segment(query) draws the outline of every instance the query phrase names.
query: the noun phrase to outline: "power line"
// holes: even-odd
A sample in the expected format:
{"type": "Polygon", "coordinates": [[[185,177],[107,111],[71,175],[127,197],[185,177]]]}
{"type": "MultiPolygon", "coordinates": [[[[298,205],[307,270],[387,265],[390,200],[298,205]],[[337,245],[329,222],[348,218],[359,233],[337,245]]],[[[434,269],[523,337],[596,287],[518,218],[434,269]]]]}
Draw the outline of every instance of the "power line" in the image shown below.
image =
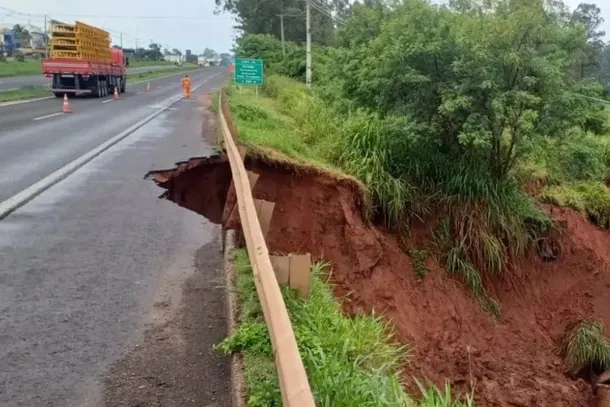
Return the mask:
{"type": "Polygon", "coordinates": [[[312,7],[319,11],[326,16],[330,18],[336,22],[342,25],[345,25],[345,21],[341,18],[332,14],[332,10],[329,9],[327,5],[323,5],[323,4],[315,0],[305,0],[310,3],[312,7]]]}
{"type": "MultiPolygon", "coordinates": [[[[233,19],[228,17],[204,16],[186,16],[146,15],[115,15],[93,14],[80,14],[76,15],[74,14],[52,13],[53,16],[61,17],[80,18],[97,18],[120,19],[150,19],[173,20],[213,20],[226,21],[233,19]]],[[[43,18],[45,14],[37,14],[20,12],[1,6],[0,9],[4,10],[13,14],[17,14],[23,16],[43,18]]]]}

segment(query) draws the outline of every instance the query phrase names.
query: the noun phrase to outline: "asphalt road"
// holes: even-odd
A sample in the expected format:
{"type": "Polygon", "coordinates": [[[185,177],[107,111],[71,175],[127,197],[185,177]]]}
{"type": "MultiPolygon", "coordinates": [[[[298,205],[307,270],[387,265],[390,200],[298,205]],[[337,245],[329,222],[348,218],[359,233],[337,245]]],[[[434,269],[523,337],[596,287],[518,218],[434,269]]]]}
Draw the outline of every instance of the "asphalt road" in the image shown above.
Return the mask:
{"type": "MultiPolygon", "coordinates": [[[[0,77],[0,91],[28,86],[45,86],[49,81],[42,74],[33,76],[0,77]]],[[[138,67],[128,68],[128,73],[134,74],[137,73],[166,69],[174,67],[165,65],[166,66],[156,66],[138,67]]]]}
{"type": "MultiPolygon", "coordinates": [[[[117,134],[131,125],[149,115],[171,96],[180,93],[180,74],[151,81],[151,91],[146,92],[146,83],[127,86],[127,93],[121,95],[117,102],[110,96],[102,99],[79,97],[70,99],[73,113],[61,114],[63,99],[52,98],[29,103],[0,106],[0,202],[24,189],[117,134]]],[[[219,87],[226,68],[211,68],[195,71],[191,75],[194,86],[212,75],[219,74],[209,81],[219,87]]]]}
{"type": "MultiPolygon", "coordinates": [[[[157,197],[163,192],[143,176],[151,169],[171,168],[175,162],[197,155],[209,155],[212,149],[201,137],[203,108],[198,99],[179,101],[97,158],[0,221],[0,406],[116,406],[115,392],[105,396],[104,383],[119,383],[125,394],[141,393],[141,398],[127,405],[174,405],[229,406],[228,363],[209,348],[220,340],[226,330],[222,309],[224,288],[217,243],[219,229],[200,216],[157,197]],[[166,336],[172,348],[142,350],[143,365],[132,364],[129,352],[165,341],[159,336],[172,319],[188,322],[188,328],[177,322],[166,336]],[[174,369],[187,369],[188,374],[174,373],[174,381],[160,377],[174,369]],[[174,353],[188,355],[172,363],[166,358],[174,353]],[[159,365],[154,373],[143,372],[150,365],[159,365]],[[201,336],[184,338],[184,331],[201,336]],[[109,374],[117,375],[117,380],[107,378],[109,374]]],[[[0,109],[0,202],[142,119],[179,92],[176,78],[157,80],[152,92],[137,94],[141,86],[119,100],[103,104],[98,100],[73,100],[74,113],[35,121],[38,117],[60,107],[61,101],[50,100],[0,109]]],[[[222,69],[213,69],[193,74],[194,85],[207,81],[194,95],[220,87],[225,75],[222,69]]]]}

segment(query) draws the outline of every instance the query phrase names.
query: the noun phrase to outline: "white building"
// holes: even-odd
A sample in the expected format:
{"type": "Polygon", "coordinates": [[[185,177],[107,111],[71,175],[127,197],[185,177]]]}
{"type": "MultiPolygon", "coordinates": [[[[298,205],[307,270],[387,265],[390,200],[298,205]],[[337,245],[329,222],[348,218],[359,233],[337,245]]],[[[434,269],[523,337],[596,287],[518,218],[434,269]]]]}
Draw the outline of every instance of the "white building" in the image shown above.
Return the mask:
{"type": "Polygon", "coordinates": [[[184,61],[185,60],[183,55],[165,55],[164,58],[167,61],[174,63],[179,63],[184,61]]]}

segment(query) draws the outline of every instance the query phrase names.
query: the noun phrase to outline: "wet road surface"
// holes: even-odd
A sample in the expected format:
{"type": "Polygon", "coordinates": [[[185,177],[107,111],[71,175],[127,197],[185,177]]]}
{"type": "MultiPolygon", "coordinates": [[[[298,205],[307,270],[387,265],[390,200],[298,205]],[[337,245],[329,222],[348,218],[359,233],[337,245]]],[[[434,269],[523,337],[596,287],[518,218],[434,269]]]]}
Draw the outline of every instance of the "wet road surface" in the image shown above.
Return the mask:
{"type": "MultiPolygon", "coordinates": [[[[209,155],[213,148],[202,139],[202,93],[220,86],[225,76],[209,72],[193,79],[194,85],[208,79],[191,100],[181,100],[84,167],[0,221],[0,406],[71,406],[164,405],[228,406],[230,398],[227,360],[211,350],[211,346],[225,336],[224,289],[218,227],[196,214],[156,197],[163,192],[143,176],[152,169],[171,168],[175,163],[197,155],[209,155]]],[[[136,102],[137,96],[95,108],[83,107],[83,117],[74,116],[47,123],[48,130],[34,134],[37,124],[19,124],[17,132],[0,131],[0,191],[2,198],[32,182],[151,112],[147,106],[170,96],[160,91],[136,102]],[[105,120],[99,112],[110,108],[116,120],[105,120]],[[13,146],[12,154],[6,152],[7,146],[13,146]]]]}
{"type": "MultiPolygon", "coordinates": [[[[0,91],[29,86],[44,86],[48,83],[48,79],[46,78],[40,73],[39,75],[23,76],[0,77],[0,91]]],[[[137,67],[127,68],[129,74],[133,74],[172,68],[173,66],[169,65],[159,66],[137,67]]]]}

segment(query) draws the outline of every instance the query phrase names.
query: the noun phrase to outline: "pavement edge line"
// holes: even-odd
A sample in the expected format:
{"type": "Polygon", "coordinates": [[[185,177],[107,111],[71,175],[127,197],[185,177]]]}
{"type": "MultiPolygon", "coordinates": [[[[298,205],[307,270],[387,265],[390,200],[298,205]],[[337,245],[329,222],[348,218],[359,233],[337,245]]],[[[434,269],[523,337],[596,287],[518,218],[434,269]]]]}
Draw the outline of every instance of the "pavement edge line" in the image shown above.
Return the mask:
{"type": "MultiPolygon", "coordinates": [[[[4,218],[17,209],[24,205],[43,192],[61,181],[105,151],[137,130],[152,120],[157,116],[166,110],[179,100],[183,99],[182,95],[168,99],[171,101],[156,111],[105,142],[57,170],[39,181],[0,203],[0,221],[4,218]]],[[[193,92],[206,83],[206,82],[219,74],[219,72],[207,78],[201,83],[193,88],[193,92]]]]}

